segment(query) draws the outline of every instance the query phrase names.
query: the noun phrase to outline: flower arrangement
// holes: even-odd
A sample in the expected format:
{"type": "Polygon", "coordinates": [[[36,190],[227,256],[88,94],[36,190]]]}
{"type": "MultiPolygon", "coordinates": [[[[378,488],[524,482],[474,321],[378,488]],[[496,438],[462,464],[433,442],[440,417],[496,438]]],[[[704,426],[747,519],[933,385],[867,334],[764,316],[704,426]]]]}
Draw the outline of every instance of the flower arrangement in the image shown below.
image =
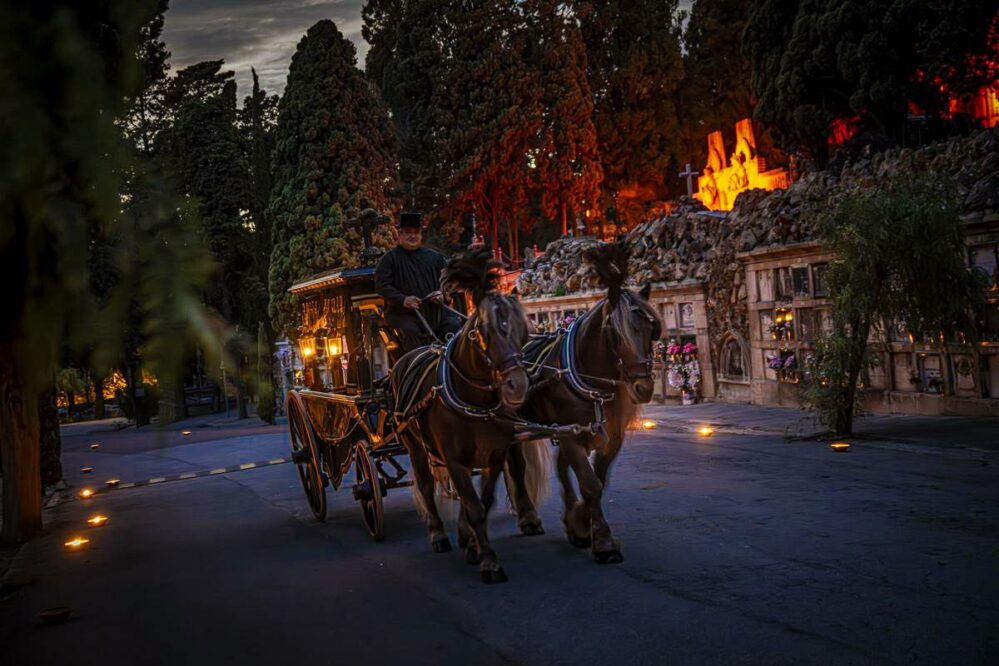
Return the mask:
{"type": "Polygon", "coordinates": [[[696,357],[698,349],[695,343],[688,343],[681,345],[675,340],[670,340],[669,344],[658,343],[657,351],[666,366],[667,380],[670,386],[681,391],[685,396],[694,392],[700,381],[701,376],[699,363],[696,357]]]}
{"type": "Polygon", "coordinates": [[[780,379],[789,380],[794,379],[796,371],[798,367],[797,358],[793,351],[786,349],[782,349],[775,353],[767,356],[766,361],[768,368],[775,371],[780,379]]]}

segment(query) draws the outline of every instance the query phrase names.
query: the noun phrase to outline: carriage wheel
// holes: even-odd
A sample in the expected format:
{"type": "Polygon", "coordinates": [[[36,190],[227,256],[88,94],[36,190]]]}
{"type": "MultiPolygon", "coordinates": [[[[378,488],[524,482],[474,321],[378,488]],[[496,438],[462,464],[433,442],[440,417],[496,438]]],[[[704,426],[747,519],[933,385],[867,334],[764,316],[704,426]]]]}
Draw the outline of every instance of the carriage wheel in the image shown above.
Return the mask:
{"type": "Polygon", "coordinates": [[[354,494],[361,507],[363,519],[370,534],[377,542],[384,538],[384,519],[382,495],[384,486],[373,460],[367,450],[367,443],[364,439],[356,444],[355,466],[356,482],[354,494]]]}
{"type": "Polygon", "coordinates": [[[292,457],[296,465],[301,482],[314,517],[319,521],[325,521],[327,508],[326,497],[320,466],[317,446],[302,399],[293,391],[288,394],[286,412],[288,416],[289,432],[292,449],[292,457]]]}

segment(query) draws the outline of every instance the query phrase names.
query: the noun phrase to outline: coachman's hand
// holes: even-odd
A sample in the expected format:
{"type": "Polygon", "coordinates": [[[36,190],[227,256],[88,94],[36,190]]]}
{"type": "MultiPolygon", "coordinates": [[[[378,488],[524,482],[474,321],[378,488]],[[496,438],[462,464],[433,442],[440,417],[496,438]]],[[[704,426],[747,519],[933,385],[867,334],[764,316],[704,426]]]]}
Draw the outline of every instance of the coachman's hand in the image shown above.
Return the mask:
{"type": "Polygon", "coordinates": [[[417,297],[413,296],[408,296],[403,300],[403,305],[405,308],[417,310],[420,307],[421,299],[417,297]]]}
{"type": "Polygon", "coordinates": [[[437,290],[427,295],[426,299],[431,301],[435,303],[442,303],[444,299],[444,296],[441,290],[437,290]]]}

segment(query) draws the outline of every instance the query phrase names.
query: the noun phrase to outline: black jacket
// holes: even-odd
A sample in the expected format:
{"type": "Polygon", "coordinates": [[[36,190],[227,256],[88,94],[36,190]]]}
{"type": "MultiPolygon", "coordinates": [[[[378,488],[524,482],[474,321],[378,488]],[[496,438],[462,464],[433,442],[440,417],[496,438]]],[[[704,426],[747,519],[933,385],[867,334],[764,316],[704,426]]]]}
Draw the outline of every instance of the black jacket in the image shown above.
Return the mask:
{"type": "Polygon", "coordinates": [[[402,304],[407,295],[423,298],[440,288],[440,273],[447,263],[446,256],[429,248],[423,247],[410,251],[397,246],[386,253],[378,262],[375,273],[375,282],[377,293],[385,299],[388,314],[395,315],[408,313],[402,304]]]}

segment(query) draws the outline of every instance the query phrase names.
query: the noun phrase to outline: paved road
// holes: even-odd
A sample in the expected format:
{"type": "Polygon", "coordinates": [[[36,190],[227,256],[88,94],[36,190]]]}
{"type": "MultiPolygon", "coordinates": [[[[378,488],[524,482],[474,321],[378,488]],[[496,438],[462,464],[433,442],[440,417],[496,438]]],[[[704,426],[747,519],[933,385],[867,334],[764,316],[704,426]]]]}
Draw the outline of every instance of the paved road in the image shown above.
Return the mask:
{"type": "MultiPolygon", "coordinates": [[[[543,507],[548,534],[530,539],[517,535],[513,518],[497,510],[490,526],[511,582],[485,587],[458,553],[433,555],[406,490],[387,497],[387,540],[377,545],[368,538],[348,491],[333,492],[326,524],[312,520],[290,464],[108,493],[88,502],[69,500],[46,510],[47,534],[25,547],[8,583],[25,584],[0,601],[0,664],[181,663],[461,663],[592,664],[731,663],[994,663],[999,650],[999,455],[988,451],[867,440],[838,455],[821,442],[788,440],[779,434],[733,429],[705,439],[665,424],[659,430],[633,433],[616,468],[606,506],[627,558],[622,565],[600,566],[564,541],[554,498],[543,507]],[[71,622],[43,628],[36,620],[39,610],[62,603],[75,609],[71,622]],[[93,540],[86,553],[63,553],[61,542],[82,531],[93,540]],[[95,509],[112,517],[107,527],[86,531],[79,525],[95,509]]],[[[99,451],[87,448],[94,437],[79,432],[66,438],[64,461],[74,486],[111,476],[130,481],[286,455],[286,439],[280,428],[195,429],[186,438],[175,428],[157,440],[131,434],[101,434],[99,451]],[[76,472],[83,465],[95,467],[91,476],[76,472]]],[[[445,508],[453,530],[455,506],[445,508]]]]}

